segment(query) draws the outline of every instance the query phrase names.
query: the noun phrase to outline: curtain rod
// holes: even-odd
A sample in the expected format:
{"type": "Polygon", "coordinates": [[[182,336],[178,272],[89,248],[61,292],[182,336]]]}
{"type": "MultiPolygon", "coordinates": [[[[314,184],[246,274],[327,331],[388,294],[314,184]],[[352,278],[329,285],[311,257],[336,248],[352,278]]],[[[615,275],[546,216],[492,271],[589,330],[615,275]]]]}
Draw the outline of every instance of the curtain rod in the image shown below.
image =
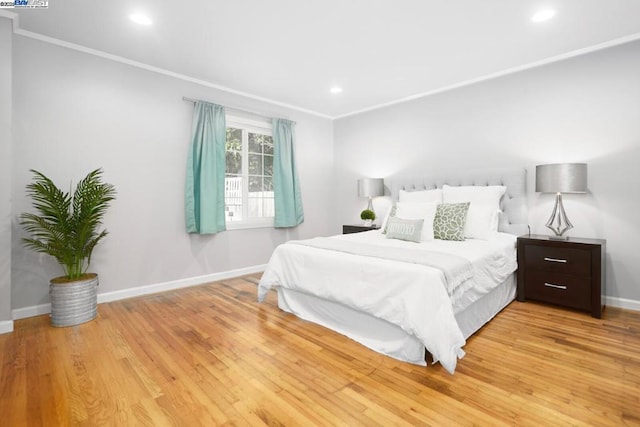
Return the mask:
{"type": "MultiPolygon", "coordinates": [[[[229,106],[223,106],[228,109],[251,114],[271,119],[271,115],[260,112],[237,108],[229,106]]],[[[194,103],[194,104],[199,101],[206,102],[210,102],[208,101],[200,100],[184,96],[181,98],[185,101],[194,103]]]]}

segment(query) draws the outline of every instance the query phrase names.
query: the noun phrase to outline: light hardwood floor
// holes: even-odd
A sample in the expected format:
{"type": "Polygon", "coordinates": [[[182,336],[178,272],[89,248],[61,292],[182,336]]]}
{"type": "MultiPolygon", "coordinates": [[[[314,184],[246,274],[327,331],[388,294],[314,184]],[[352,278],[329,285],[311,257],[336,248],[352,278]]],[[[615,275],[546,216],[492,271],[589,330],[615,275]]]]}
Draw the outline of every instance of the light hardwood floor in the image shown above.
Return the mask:
{"type": "Polygon", "coordinates": [[[274,291],[262,305],[256,302],[256,275],[166,293],[100,305],[97,320],[71,328],[57,329],[50,327],[47,315],[16,321],[14,333],[0,335],[0,426],[131,425],[350,425],[534,425],[640,425],[640,313],[607,308],[602,319],[592,319],[590,315],[539,304],[514,302],[467,342],[466,353],[452,377],[440,365],[421,367],[395,361],[371,351],[337,334],[278,310],[274,291]]]}

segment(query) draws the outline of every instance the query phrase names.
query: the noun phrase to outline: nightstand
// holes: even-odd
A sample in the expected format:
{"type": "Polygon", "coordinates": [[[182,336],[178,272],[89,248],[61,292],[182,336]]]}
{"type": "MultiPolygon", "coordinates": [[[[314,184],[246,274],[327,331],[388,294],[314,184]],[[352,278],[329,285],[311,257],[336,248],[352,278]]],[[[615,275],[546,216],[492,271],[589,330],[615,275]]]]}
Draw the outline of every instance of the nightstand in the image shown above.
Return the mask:
{"type": "Polygon", "coordinates": [[[524,301],[528,299],[550,303],[590,312],[593,317],[601,319],[602,307],[601,296],[605,282],[605,240],[580,238],[570,238],[566,240],[556,240],[543,235],[518,236],[517,243],[518,271],[517,276],[517,301],[524,301]]]}
{"type": "Polygon", "coordinates": [[[343,225],[343,234],[349,234],[362,232],[366,231],[375,230],[379,229],[381,227],[378,225],[374,224],[370,226],[362,225],[343,225]]]}

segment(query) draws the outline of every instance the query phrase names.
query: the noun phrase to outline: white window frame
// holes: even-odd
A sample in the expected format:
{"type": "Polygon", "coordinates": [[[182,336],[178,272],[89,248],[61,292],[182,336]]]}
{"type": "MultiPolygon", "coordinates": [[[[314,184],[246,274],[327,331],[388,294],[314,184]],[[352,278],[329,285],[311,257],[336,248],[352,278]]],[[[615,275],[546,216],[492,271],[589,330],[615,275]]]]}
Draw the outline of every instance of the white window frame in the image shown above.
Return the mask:
{"type": "Polygon", "coordinates": [[[273,137],[272,130],[272,125],[269,119],[260,120],[244,117],[238,115],[226,114],[226,127],[243,129],[242,144],[242,176],[244,181],[242,199],[243,220],[237,221],[226,221],[226,216],[225,214],[226,230],[232,230],[258,228],[274,228],[274,217],[247,218],[248,203],[249,179],[248,132],[262,134],[273,137]]]}

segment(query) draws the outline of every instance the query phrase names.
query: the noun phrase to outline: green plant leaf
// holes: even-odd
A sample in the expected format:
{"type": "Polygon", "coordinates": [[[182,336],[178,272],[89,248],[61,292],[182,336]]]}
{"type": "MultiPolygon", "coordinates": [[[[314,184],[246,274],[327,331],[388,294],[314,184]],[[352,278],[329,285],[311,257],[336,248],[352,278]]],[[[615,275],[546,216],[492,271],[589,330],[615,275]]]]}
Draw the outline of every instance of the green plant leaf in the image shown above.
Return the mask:
{"type": "Polygon", "coordinates": [[[366,209],[361,212],[360,216],[362,220],[375,220],[376,217],[374,212],[372,210],[366,209]]]}
{"type": "Polygon", "coordinates": [[[90,264],[92,252],[97,244],[108,234],[106,230],[98,231],[107,210],[116,193],[114,185],[102,183],[102,169],[95,169],[78,183],[72,196],[62,191],[46,175],[31,169],[34,176],[33,182],[27,185],[27,195],[31,197],[36,213],[23,213],[20,217],[20,223],[25,231],[30,234],[30,238],[22,239],[25,246],[37,252],[49,254],[61,265],[69,279],[77,278],[86,271],[90,264]]]}

